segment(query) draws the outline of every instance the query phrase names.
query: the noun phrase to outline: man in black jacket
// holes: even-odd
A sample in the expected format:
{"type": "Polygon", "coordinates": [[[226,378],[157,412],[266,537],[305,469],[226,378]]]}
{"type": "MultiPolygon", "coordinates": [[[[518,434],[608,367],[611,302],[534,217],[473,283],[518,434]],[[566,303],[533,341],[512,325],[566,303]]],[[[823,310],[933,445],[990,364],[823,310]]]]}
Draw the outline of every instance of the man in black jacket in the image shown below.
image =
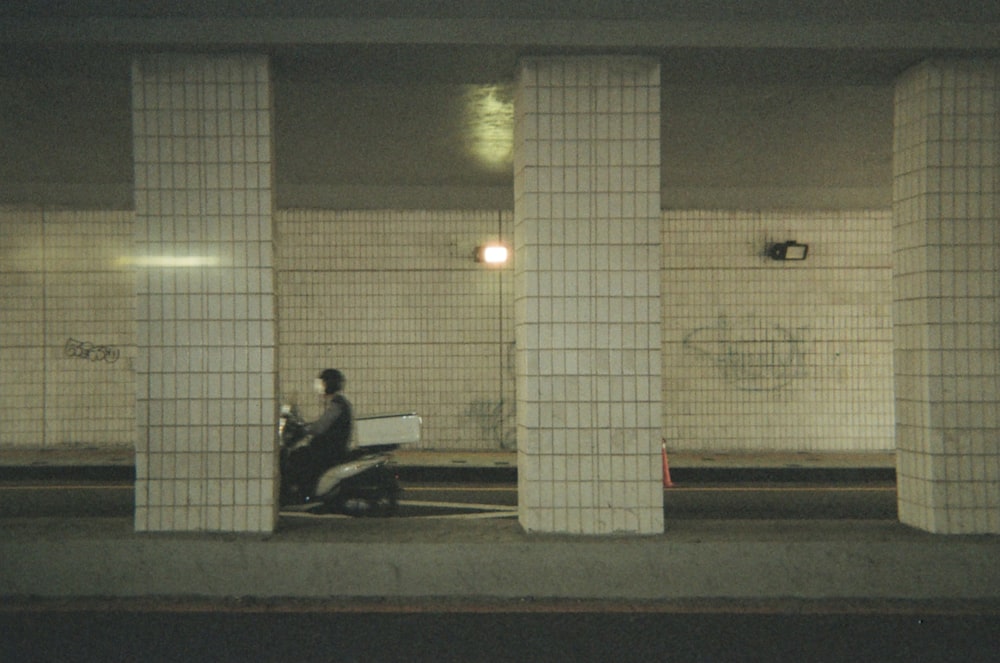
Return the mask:
{"type": "Polygon", "coordinates": [[[321,394],[324,410],[316,421],[306,424],[305,431],[312,437],[308,444],[294,450],[289,457],[284,473],[286,497],[296,501],[311,495],[320,476],[329,468],[347,459],[353,430],[353,411],[351,403],[342,393],[345,382],[344,374],[336,369],[324,369],[315,382],[316,391],[321,394]]]}
{"type": "Polygon", "coordinates": [[[321,394],[325,409],[319,419],[306,425],[306,432],[312,436],[309,446],[313,451],[314,459],[322,468],[319,473],[347,458],[353,426],[353,412],[351,404],[342,392],[345,382],[344,374],[336,369],[324,369],[316,381],[316,388],[321,394]]]}

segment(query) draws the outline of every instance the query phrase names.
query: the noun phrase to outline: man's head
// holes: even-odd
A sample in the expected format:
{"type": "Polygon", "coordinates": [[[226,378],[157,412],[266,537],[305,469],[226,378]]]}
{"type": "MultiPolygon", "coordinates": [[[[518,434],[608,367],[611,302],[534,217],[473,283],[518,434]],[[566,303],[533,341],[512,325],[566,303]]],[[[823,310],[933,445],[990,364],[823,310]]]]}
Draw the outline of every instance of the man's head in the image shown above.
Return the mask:
{"type": "Polygon", "coordinates": [[[333,394],[342,390],[345,382],[344,374],[337,369],[328,368],[321,372],[318,379],[324,384],[324,394],[333,394]]]}

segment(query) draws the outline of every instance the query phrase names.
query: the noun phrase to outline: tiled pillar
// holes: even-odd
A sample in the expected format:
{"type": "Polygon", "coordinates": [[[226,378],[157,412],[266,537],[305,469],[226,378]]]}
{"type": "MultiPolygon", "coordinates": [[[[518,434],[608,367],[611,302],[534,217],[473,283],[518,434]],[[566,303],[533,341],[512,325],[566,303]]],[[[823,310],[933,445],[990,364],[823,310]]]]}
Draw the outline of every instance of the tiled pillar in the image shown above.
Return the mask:
{"type": "Polygon", "coordinates": [[[133,67],[133,106],[136,214],[134,263],[137,287],[137,421],[135,529],[139,531],[181,531],[270,532],[275,524],[275,348],[272,275],[271,118],[269,67],[266,57],[230,55],[156,55],[138,58],[133,67]]]}
{"type": "Polygon", "coordinates": [[[997,272],[1000,241],[998,186],[1000,179],[1000,61],[954,61],[927,61],[904,74],[897,82],[895,96],[894,187],[894,314],[899,514],[904,523],[935,533],[1000,533],[1000,279],[997,272]]]}
{"type": "Polygon", "coordinates": [[[629,57],[528,58],[521,63],[515,103],[515,327],[517,350],[517,408],[520,523],[528,531],[586,534],[653,534],[662,532],[661,396],[659,148],[659,66],[655,61],[629,57]]]}

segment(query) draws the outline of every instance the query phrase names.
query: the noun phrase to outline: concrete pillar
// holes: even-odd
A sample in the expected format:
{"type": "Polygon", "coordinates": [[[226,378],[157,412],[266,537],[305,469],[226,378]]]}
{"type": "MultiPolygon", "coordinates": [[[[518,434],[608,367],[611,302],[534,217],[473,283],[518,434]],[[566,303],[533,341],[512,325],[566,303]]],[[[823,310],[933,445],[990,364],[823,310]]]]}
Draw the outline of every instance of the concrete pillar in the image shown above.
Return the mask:
{"type": "Polygon", "coordinates": [[[528,58],[521,63],[515,101],[515,329],[517,348],[517,412],[520,524],[529,531],[587,534],[653,534],[662,532],[661,397],[659,146],[659,64],[653,60],[629,57],[528,58]]]}
{"type": "Polygon", "coordinates": [[[898,465],[899,515],[903,523],[935,533],[1000,533],[1000,287],[998,272],[1000,237],[998,186],[1000,182],[1000,61],[929,60],[905,73],[897,82],[895,96],[894,179],[894,327],[898,465]]]}
{"type": "Polygon", "coordinates": [[[277,519],[275,492],[275,348],[272,271],[271,110],[269,69],[266,57],[230,55],[153,55],[137,59],[132,68],[136,214],[134,258],[137,294],[137,421],[135,530],[140,531],[187,531],[270,532],[277,519]]]}

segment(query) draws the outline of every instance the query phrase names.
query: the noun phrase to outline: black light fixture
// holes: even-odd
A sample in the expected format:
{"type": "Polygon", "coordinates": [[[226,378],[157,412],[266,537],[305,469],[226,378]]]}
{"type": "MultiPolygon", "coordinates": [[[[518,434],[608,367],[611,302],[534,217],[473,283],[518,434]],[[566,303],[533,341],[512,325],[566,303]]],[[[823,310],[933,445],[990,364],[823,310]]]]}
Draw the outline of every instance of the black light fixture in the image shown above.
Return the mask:
{"type": "Polygon", "coordinates": [[[780,243],[774,243],[767,246],[766,251],[766,255],[774,260],[783,261],[800,261],[806,259],[809,248],[807,244],[801,244],[793,240],[780,243]]]}

